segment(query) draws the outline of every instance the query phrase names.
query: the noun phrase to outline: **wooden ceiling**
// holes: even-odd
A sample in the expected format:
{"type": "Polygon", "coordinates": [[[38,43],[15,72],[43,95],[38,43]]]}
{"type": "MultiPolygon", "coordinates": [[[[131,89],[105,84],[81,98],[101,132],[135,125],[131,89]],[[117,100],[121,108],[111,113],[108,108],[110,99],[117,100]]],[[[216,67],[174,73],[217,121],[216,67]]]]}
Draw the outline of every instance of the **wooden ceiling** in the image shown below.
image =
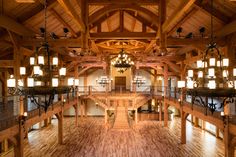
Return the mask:
{"type": "MultiPolygon", "coordinates": [[[[139,58],[140,55],[153,56],[181,56],[186,57],[186,53],[195,49],[202,50],[209,41],[211,9],[210,0],[177,0],[179,1],[168,0],[162,7],[166,7],[166,13],[161,13],[160,8],[163,0],[121,0],[117,1],[103,0],[47,0],[48,9],[47,14],[47,28],[48,36],[54,32],[54,39],[48,38],[51,45],[62,57],[68,59],[68,64],[71,60],[75,61],[79,56],[106,56],[113,55],[123,48],[133,56],[139,58]],[[167,47],[164,54],[160,47],[163,42],[160,32],[164,34],[167,41],[163,44],[167,47]],[[203,26],[205,30],[203,38],[199,31],[203,26]],[[182,32],[178,36],[176,30],[182,26],[182,32]],[[66,37],[63,28],[67,28],[69,32],[66,37]],[[160,15],[164,20],[160,23],[160,15]],[[191,32],[192,36],[187,37],[191,32]]],[[[40,45],[41,37],[40,28],[44,26],[44,0],[34,0],[30,3],[25,3],[25,0],[16,0],[7,0],[9,1],[1,0],[0,35],[0,60],[9,59],[13,53],[15,44],[10,35],[14,33],[18,40],[18,46],[25,48],[33,52],[36,46],[40,45]]],[[[224,37],[235,32],[236,22],[236,2],[228,0],[214,0],[213,16],[214,20],[214,31],[217,36],[217,40],[222,42],[224,37]]]]}

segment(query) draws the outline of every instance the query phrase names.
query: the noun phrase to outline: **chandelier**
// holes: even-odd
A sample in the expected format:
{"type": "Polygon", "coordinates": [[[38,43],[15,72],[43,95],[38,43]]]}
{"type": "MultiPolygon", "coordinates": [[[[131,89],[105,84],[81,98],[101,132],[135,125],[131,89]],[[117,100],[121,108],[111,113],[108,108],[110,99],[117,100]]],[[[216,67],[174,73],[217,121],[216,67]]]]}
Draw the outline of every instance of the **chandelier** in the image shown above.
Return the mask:
{"type": "Polygon", "coordinates": [[[113,80],[111,77],[111,79],[106,76],[101,76],[101,77],[96,79],[96,82],[102,86],[103,87],[104,87],[108,84],[113,80]]]}
{"type": "Polygon", "coordinates": [[[53,102],[55,94],[59,94],[68,93],[72,91],[75,92],[75,90],[79,84],[79,80],[72,78],[68,78],[68,82],[67,86],[59,85],[64,81],[66,74],[66,67],[59,67],[59,61],[58,56],[52,56],[51,52],[50,47],[47,41],[47,34],[46,30],[47,18],[46,10],[47,10],[46,0],[45,0],[45,4],[44,17],[45,15],[44,24],[44,42],[40,47],[36,48],[35,56],[29,58],[29,64],[32,68],[27,68],[27,71],[29,69],[28,73],[31,73],[31,75],[27,77],[26,75],[26,67],[19,67],[20,77],[16,79],[12,74],[7,81],[8,93],[12,95],[21,95],[28,96],[33,103],[39,107],[43,107],[46,113],[48,108],[53,102]],[[41,99],[42,95],[44,99],[43,101],[39,101],[39,96],[41,99]]]}
{"type": "Polygon", "coordinates": [[[113,61],[111,62],[112,66],[113,66],[118,69],[116,70],[121,73],[125,72],[125,71],[133,65],[134,65],[134,63],[131,59],[131,57],[130,59],[126,53],[125,53],[123,49],[122,49],[119,54],[118,57],[116,57],[115,61],[113,61]]]}
{"type": "MultiPolygon", "coordinates": [[[[206,50],[204,55],[202,59],[197,61],[195,65],[196,68],[187,70],[187,76],[185,80],[178,81],[178,88],[186,88],[186,94],[192,96],[192,104],[198,104],[210,109],[212,113],[217,110],[222,111],[223,106],[230,102],[234,102],[236,94],[235,92],[236,86],[236,80],[235,82],[236,74],[236,68],[230,68],[229,63],[229,59],[223,56],[218,48],[216,44],[213,40],[213,24],[212,11],[211,14],[211,41],[206,50]]],[[[211,2],[211,8],[213,11],[213,0],[211,2]]]]}
{"type": "Polygon", "coordinates": [[[146,83],[146,81],[145,77],[138,75],[136,75],[132,81],[132,83],[138,86],[139,87],[144,84],[146,83]]]}

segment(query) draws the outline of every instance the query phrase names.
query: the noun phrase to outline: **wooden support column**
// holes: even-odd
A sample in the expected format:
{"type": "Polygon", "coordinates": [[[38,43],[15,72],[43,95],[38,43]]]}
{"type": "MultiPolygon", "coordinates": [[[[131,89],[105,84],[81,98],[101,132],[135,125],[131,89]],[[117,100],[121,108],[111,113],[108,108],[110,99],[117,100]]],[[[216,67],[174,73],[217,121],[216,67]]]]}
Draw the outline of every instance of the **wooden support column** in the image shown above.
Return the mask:
{"type": "Polygon", "coordinates": [[[233,156],[234,154],[234,148],[231,144],[231,140],[232,138],[229,131],[229,121],[228,116],[225,117],[224,128],[224,139],[225,151],[225,155],[223,156],[228,157],[235,157],[233,156]]]}
{"type": "Polygon", "coordinates": [[[47,127],[48,125],[48,118],[44,119],[44,127],[47,127]]]}
{"type": "Polygon", "coordinates": [[[181,107],[181,144],[186,144],[186,120],[185,113],[181,107]]]}
{"type": "Polygon", "coordinates": [[[107,123],[108,119],[107,115],[108,117],[107,109],[106,107],[105,112],[105,126],[107,123]]]}
{"type": "Polygon", "coordinates": [[[164,126],[167,127],[168,125],[168,104],[166,102],[167,96],[168,82],[168,67],[166,63],[164,66],[164,88],[165,86],[164,93],[164,126]]]}
{"type": "Polygon", "coordinates": [[[220,131],[218,127],[216,127],[216,135],[215,133],[216,138],[219,138],[219,133],[220,131]]]}
{"type": "Polygon", "coordinates": [[[24,113],[24,102],[23,98],[24,100],[23,96],[19,96],[21,97],[19,98],[20,100],[20,104],[19,102],[20,106],[20,115],[23,115],[24,113]]]}
{"type": "Polygon", "coordinates": [[[166,103],[164,103],[164,126],[167,127],[168,125],[168,104],[166,103]]]}
{"type": "Polygon", "coordinates": [[[9,148],[8,147],[8,140],[6,139],[4,140],[3,140],[1,144],[2,146],[1,145],[2,151],[3,152],[7,152],[9,148]]]}
{"type": "Polygon", "coordinates": [[[74,104],[76,105],[73,105],[75,112],[75,125],[77,128],[78,124],[78,104],[74,104]]]}
{"type": "Polygon", "coordinates": [[[205,130],[205,122],[206,121],[202,120],[202,127],[201,125],[202,130],[205,130]]]}
{"type": "Polygon", "coordinates": [[[84,108],[83,113],[84,111],[84,116],[87,117],[87,101],[88,103],[87,99],[85,99],[84,104],[84,108]]]}
{"type": "Polygon", "coordinates": [[[191,113],[191,124],[194,125],[194,117],[191,113]]]}
{"type": "Polygon", "coordinates": [[[160,102],[159,105],[159,121],[162,121],[162,102],[160,102]]]}
{"type": "Polygon", "coordinates": [[[63,111],[59,112],[58,114],[56,114],[58,121],[58,142],[59,144],[63,144],[63,122],[64,120],[63,111]]]}
{"type": "Polygon", "coordinates": [[[15,157],[23,157],[24,155],[24,142],[23,144],[24,136],[24,129],[25,125],[24,127],[24,122],[20,120],[19,125],[19,133],[15,136],[16,140],[16,142],[14,147],[14,151],[15,157]]]}
{"type": "MultiPolygon", "coordinates": [[[[76,101],[77,103],[73,106],[75,110],[75,125],[77,128],[78,124],[78,112],[79,98],[79,94],[78,89],[75,95],[76,95],[76,101]]],[[[74,69],[74,73],[75,79],[79,79],[79,75],[78,66],[75,66],[74,69]]]]}
{"type": "Polygon", "coordinates": [[[198,125],[199,121],[198,117],[195,116],[194,119],[195,119],[194,122],[194,126],[196,127],[200,126],[198,125]]]}
{"type": "Polygon", "coordinates": [[[136,107],[135,112],[135,124],[139,123],[138,122],[138,109],[136,107]]]}

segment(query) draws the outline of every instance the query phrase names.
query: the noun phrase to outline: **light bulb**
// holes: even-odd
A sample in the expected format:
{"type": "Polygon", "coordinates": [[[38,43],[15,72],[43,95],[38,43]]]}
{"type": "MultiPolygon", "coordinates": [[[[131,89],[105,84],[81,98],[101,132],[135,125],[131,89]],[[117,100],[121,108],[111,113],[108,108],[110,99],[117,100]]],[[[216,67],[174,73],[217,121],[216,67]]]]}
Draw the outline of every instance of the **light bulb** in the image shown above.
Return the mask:
{"type": "Polygon", "coordinates": [[[11,76],[7,81],[7,87],[16,87],[16,79],[12,77],[14,76],[12,74],[11,76]]]}
{"type": "Polygon", "coordinates": [[[58,57],[53,57],[52,64],[53,65],[57,66],[58,64],[58,57]]]}
{"type": "Polygon", "coordinates": [[[67,86],[73,86],[74,84],[74,78],[68,78],[67,84],[69,85],[67,86]]]}
{"type": "Polygon", "coordinates": [[[184,88],[185,86],[185,81],[178,81],[177,83],[177,87],[180,88],[184,88]]]}
{"type": "Polygon", "coordinates": [[[202,68],[203,63],[202,60],[198,60],[197,63],[197,68],[202,68]]]}
{"type": "Polygon", "coordinates": [[[30,57],[30,65],[34,65],[35,63],[35,58],[34,57],[30,57]]]}
{"type": "Polygon", "coordinates": [[[214,77],[215,75],[215,69],[213,68],[209,68],[208,71],[208,76],[210,77],[214,77]]]}
{"type": "Polygon", "coordinates": [[[200,71],[198,73],[198,78],[203,78],[203,73],[204,72],[200,71]]]}
{"type": "Polygon", "coordinates": [[[34,66],[33,69],[34,75],[40,75],[40,67],[38,66],[34,66]]]}
{"type": "Polygon", "coordinates": [[[60,67],[59,74],[61,76],[65,76],[66,74],[66,68],[62,67],[61,69],[60,67]]]}
{"type": "Polygon", "coordinates": [[[44,65],[44,56],[40,55],[39,57],[38,55],[38,64],[43,65],[44,65]]]}
{"type": "Polygon", "coordinates": [[[215,66],[215,62],[216,62],[215,58],[210,58],[209,61],[209,66],[215,66]]]}
{"type": "Polygon", "coordinates": [[[229,59],[228,58],[224,58],[223,61],[223,65],[224,67],[228,67],[229,65],[229,59]]]}
{"type": "Polygon", "coordinates": [[[32,78],[27,78],[27,86],[30,87],[34,87],[34,79],[32,78]]]}
{"type": "Polygon", "coordinates": [[[26,68],[24,67],[20,67],[20,75],[25,75],[26,73],[26,68]]]}
{"type": "Polygon", "coordinates": [[[211,89],[215,89],[216,88],[216,84],[215,80],[209,80],[208,84],[208,88],[211,89]]]}
{"type": "Polygon", "coordinates": [[[58,83],[58,78],[52,78],[52,87],[58,87],[59,81],[58,83]]]}
{"type": "Polygon", "coordinates": [[[193,77],[193,70],[188,70],[188,77],[193,77]]]}

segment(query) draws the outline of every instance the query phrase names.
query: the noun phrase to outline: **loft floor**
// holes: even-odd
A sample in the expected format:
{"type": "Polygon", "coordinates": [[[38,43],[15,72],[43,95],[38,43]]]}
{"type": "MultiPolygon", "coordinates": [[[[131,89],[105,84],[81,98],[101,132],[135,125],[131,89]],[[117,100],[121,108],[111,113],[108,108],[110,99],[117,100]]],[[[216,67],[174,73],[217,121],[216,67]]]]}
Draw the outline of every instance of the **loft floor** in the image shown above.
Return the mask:
{"type": "MultiPolygon", "coordinates": [[[[162,127],[162,123],[155,121],[151,121],[139,122],[137,126],[129,131],[111,131],[104,126],[104,118],[100,117],[89,117],[86,119],[80,119],[79,126],[75,129],[74,122],[74,118],[65,118],[64,125],[64,145],[58,145],[57,140],[57,120],[54,119],[51,125],[40,130],[36,130],[29,133],[29,140],[25,142],[25,149],[24,153],[26,157],[69,157],[144,157],[224,157],[224,148],[223,141],[214,137],[214,136],[207,132],[203,131],[199,128],[195,128],[187,121],[187,145],[180,145],[180,119],[177,118],[169,124],[169,128],[162,127]]],[[[13,154],[9,154],[6,156],[10,156],[13,154]]]]}

